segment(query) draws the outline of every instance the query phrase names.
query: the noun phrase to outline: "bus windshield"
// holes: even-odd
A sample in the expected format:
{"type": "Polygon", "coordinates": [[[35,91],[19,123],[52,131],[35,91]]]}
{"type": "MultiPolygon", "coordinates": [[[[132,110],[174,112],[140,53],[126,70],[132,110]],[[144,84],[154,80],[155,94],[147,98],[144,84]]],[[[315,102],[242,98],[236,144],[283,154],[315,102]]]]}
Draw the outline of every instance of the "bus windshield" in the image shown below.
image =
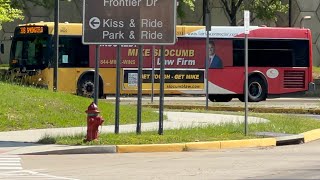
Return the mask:
{"type": "Polygon", "coordinates": [[[43,69],[48,65],[48,43],[49,36],[22,36],[18,37],[15,37],[12,42],[10,68],[25,68],[26,70],[43,69]]]}

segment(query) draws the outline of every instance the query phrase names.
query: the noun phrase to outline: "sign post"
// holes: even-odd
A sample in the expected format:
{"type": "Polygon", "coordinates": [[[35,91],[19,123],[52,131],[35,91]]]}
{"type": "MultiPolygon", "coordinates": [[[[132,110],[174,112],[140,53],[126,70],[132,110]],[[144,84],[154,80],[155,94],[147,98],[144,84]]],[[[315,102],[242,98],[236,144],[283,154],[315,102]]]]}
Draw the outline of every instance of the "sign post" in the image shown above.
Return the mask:
{"type": "MultiPolygon", "coordinates": [[[[83,0],[83,35],[82,40],[83,44],[91,44],[102,45],[106,44],[119,45],[171,45],[175,44],[176,38],[176,0],[130,0],[126,1],[112,0],[94,0],[96,1],[83,0]],[[162,11],[165,6],[166,11],[162,11]]],[[[138,88],[137,127],[137,134],[140,134],[141,130],[141,120],[142,72],[142,58],[139,54],[139,69],[138,78],[138,88]]],[[[161,109],[163,105],[160,98],[160,118],[159,122],[161,125],[163,120],[161,117],[163,117],[161,109]]],[[[120,54],[117,54],[117,61],[120,61],[120,54]]],[[[142,51],[142,47],[139,47],[139,51],[142,51]]],[[[160,59],[164,60],[164,56],[160,59]]],[[[119,77],[117,75],[117,83],[119,77]]],[[[115,106],[119,106],[118,102],[115,106]]],[[[116,107],[116,111],[120,108],[116,107]]],[[[116,100],[120,99],[117,96],[116,100]]],[[[117,68],[121,68],[118,65],[117,68]]],[[[164,78],[162,82],[164,83],[164,78]]]]}
{"type": "Polygon", "coordinates": [[[208,8],[208,6],[207,5],[207,10],[205,11],[207,11],[205,15],[206,23],[205,21],[206,25],[206,65],[205,63],[206,71],[205,69],[206,73],[206,109],[208,112],[208,106],[209,90],[208,77],[209,75],[208,70],[210,65],[209,62],[210,62],[209,57],[210,59],[209,54],[209,33],[211,30],[211,22],[209,20],[210,12],[208,8]]]}
{"type": "Polygon", "coordinates": [[[99,89],[99,64],[100,66],[99,62],[100,50],[100,45],[96,45],[95,61],[95,65],[94,82],[94,103],[98,106],[99,89]]]}
{"type": "Polygon", "coordinates": [[[115,115],[115,134],[119,134],[119,130],[120,114],[120,107],[119,109],[120,103],[120,80],[121,68],[120,70],[121,62],[121,56],[120,58],[121,52],[121,47],[119,46],[117,46],[117,54],[116,71],[116,98],[115,115]]]}
{"type": "Polygon", "coordinates": [[[250,30],[250,12],[246,10],[244,12],[244,24],[245,42],[245,94],[244,92],[245,96],[245,134],[247,137],[248,133],[248,37],[250,30]]]}
{"type": "Polygon", "coordinates": [[[53,90],[54,92],[58,91],[58,76],[59,58],[59,23],[59,0],[55,0],[54,17],[54,62],[53,79],[53,90]]]}

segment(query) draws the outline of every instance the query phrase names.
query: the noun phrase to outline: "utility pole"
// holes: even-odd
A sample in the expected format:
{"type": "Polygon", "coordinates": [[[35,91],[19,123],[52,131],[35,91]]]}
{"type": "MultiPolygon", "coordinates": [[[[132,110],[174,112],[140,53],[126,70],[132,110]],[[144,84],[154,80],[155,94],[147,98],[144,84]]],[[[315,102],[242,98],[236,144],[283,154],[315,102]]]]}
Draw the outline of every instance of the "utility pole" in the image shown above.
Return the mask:
{"type": "Polygon", "coordinates": [[[202,23],[205,27],[206,23],[206,18],[208,18],[211,19],[205,15],[208,13],[209,9],[208,4],[209,6],[209,0],[203,0],[203,12],[202,10],[203,14],[203,23],[202,23]]]}
{"type": "Polygon", "coordinates": [[[59,0],[55,0],[54,13],[54,62],[53,79],[53,91],[58,91],[58,73],[59,55],[59,30],[58,26],[59,22],[59,0]]]}
{"type": "Polygon", "coordinates": [[[288,17],[289,22],[288,20],[289,23],[289,27],[291,27],[292,22],[291,24],[291,18],[292,14],[290,13],[292,13],[291,8],[292,10],[292,4],[291,0],[289,0],[289,7],[288,12],[289,10],[288,17]]]}
{"type": "Polygon", "coordinates": [[[210,65],[209,62],[209,33],[211,30],[211,25],[210,18],[211,14],[208,3],[209,3],[209,0],[204,0],[203,3],[204,21],[205,19],[204,24],[206,27],[206,53],[205,68],[206,90],[206,110],[208,110],[209,88],[209,83],[208,78],[209,80],[209,75],[208,70],[210,65]]]}

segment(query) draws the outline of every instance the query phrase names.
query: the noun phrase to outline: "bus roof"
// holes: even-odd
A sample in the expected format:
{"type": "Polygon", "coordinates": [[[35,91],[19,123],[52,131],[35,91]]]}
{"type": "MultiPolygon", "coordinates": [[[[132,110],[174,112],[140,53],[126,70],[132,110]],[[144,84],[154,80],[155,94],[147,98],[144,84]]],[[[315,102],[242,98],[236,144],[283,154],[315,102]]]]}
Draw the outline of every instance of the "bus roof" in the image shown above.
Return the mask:
{"type": "MultiPolygon", "coordinates": [[[[248,37],[252,39],[256,38],[259,39],[311,39],[311,33],[310,29],[306,29],[287,27],[277,27],[255,26],[250,26],[250,32],[248,37]]],[[[244,26],[212,26],[209,34],[209,38],[242,38],[245,36],[244,31],[244,26]]],[[[177,26],[177,36],[179,37],[202,38],[206,38],[207,35],[205,26],[177,26]]]]}
{"type": "MultiPolygon", "coordinates": [[[[249,38],[266,39],[311,39],[311,33],[310,29],[304,29],[292,27],[276,27],[254,26],[250,26],[250,33],[248,36],[249,38]]],[[[209,34],[209,38],[244,38],[244,26],[212,26],[209,34]]],[[[207,38],[205,26],[192,26],[178,25],[176,28],[177,37],[202,38],[207,38]]],[[[59,35],[69,35],[82,36],[82,23],[69,23],[59,23],[59,35]]],[[[35,23],[31,23],[18,25],[21,26],[48,26],[48,33],[53,35],[54,31],[54,22],[39,22],[35,23]]]]}

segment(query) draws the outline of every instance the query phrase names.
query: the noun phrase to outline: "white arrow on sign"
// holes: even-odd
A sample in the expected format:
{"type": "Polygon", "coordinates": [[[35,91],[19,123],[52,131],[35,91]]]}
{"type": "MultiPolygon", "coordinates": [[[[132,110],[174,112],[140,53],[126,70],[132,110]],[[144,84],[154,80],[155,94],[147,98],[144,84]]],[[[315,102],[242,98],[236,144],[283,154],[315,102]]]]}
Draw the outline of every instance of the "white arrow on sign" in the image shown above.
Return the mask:
{"type": "Polygon", "coordinates": [[[98,29],[100,26],[100,19],[96,17],[92,17],[89,21],[89,26],[93,29],[98,29]]]}

